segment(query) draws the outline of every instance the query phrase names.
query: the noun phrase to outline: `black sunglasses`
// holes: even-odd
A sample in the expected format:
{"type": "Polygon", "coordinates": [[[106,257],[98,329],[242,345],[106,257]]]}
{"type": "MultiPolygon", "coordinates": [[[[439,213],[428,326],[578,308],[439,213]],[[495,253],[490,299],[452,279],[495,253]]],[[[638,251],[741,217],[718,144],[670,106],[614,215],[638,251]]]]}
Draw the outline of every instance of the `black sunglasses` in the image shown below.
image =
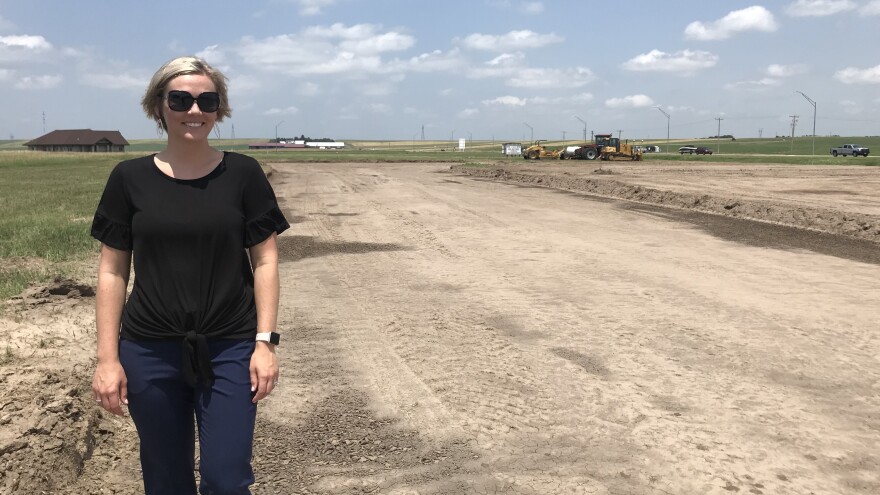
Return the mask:
{"type": "Polygon", "coordinates": [[[219,109],[220,103],[220,95],[216,92],[207,92],[201,93],[197,98],[187,91],[173,90],[168,93],[166,98],[170,109],[174,111],[183,112],[190,110],[194,102],[198,102],[199,109],[203,112],[215,112],[219,109]]]}

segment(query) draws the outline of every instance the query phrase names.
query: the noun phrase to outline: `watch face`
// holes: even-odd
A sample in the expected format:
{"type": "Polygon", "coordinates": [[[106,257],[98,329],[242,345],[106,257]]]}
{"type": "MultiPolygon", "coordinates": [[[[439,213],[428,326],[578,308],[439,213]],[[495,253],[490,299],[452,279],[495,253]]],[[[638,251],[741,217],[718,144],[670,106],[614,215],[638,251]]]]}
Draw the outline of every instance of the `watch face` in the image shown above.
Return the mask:
{"type": "Polygon", "coordinates": [[[273,332],[271,332],[269,342],[274,345],[278,345],[280,342],[280,334],[273,332]]]}

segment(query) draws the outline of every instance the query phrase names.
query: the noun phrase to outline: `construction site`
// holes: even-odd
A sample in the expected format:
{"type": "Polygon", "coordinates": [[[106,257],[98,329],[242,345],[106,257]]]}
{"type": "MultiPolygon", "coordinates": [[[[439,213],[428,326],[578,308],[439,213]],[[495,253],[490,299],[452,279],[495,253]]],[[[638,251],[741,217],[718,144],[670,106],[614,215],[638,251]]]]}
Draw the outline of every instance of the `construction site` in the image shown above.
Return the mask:
{"type": "MultiPolygon", "coordinates": [[[[443,163],[268,162],[270,178],[292,227],[279,238],[282,292],[279,328],[288,344],[280,347],[281,384],[259,408],[253,494],[383,493],[646,494],[873,494],[880,491],[880,423],[876,281],[880,275],[880,178],[873,167],[754,165],[683,161],[614,161],[597,168],[579,162],[519,160],[466,165],[443,163]]],[[[135,432],[129,419],[100,414],[88,392],[94,321],[93,281],[84,280],[33,288],[11,301],[13,311],[0,321],[0,335],[13,345],[15,359],[0,367],[3,430],[0,439],[3,493],[142,494],[135,432]]]]}

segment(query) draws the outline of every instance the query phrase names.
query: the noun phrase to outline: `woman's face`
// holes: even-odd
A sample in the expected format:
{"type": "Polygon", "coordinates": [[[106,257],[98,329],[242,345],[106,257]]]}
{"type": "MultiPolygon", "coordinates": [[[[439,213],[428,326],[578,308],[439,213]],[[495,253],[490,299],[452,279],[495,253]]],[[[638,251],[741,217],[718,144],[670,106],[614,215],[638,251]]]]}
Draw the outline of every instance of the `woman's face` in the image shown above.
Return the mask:
{"type": "Polygon", "coordinates": [[[209,137],[217,118],[217,112],[206,112],[201,109],[198,102],[193,102],[192,106],[186,111],[176,111],[169,108],[168,93],[172,91],[184,91],[189,93],[193,98],[197,98],[203,93],[216,91],[214,84],[208,76],[200,74],[189,74],[177,76],[169,82],[165,90],[165,97],[161,105],[161,111],[166,123],[169,139],[180,139],[188,141],[206,141],[209,137]]]}

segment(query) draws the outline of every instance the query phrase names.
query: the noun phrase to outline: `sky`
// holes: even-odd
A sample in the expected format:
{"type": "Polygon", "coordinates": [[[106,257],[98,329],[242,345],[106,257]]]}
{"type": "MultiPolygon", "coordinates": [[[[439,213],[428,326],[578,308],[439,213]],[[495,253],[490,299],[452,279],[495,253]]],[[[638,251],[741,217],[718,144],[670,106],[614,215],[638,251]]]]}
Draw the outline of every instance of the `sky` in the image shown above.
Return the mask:
{"type": "Polygon", "coordinates": [[[790,136],[795,115],[795,135],[812,135],[814,120],[817,135],[863,136],[880,134],[880,0],[783,0],[779,1],[633,0],[608,1],[578,0],[308,0],[194,1],[0,0],[0,139],[32,139],[54,129],[120,130],[127,139],[157,138],[156,125],[143,114],[139,103],[151,75],[165,62],[179,55],[199,55],[228,76],[232,117],[217,125],[217,137],[260,140],[299,136],[344,140],[459,140],[529,141],[536,139],[581,141],[593,133],[612,133],[626,139],[700,138],[719,134],[740,137],[790,136]]]}

